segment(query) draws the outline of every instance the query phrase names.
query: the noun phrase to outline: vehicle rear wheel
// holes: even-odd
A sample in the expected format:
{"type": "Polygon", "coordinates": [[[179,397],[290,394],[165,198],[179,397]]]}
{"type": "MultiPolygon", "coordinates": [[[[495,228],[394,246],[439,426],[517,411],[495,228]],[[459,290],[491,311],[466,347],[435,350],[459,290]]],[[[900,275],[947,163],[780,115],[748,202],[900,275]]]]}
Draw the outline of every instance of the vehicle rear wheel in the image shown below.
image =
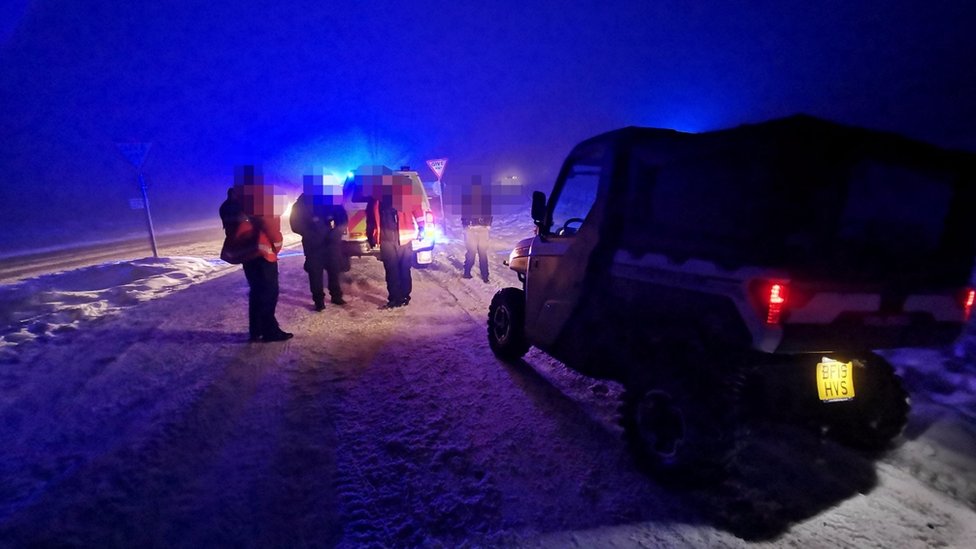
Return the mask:
{"type": "MultiPolygon", "coordinates": [[[[680,484],[712,484],[724,478],[734,464],[740,441],[739,386],[734,374],[728,375],[730,368],[723,364],[721,368],[709,368],[708,363],[686,364],[676,362],[667,365],[657,364],[653,366],[675,373],[644,382],[633,380],[626,389],[622,409],[622,422],[625,438],[639,464],[660,480],[680,484]]],[[[668,360],[688,360],[671,356],[668,360]]]]}
{"type": "Polygon", "coordinates": [[[487,331],[489,344],[495,355],[504,360],[510,361],[519,359],[527,352],[530,346],[526,339],[524,330],[525,318],[525,303],[524,292],[517,288],[504,288],[495,294],[490,304],[487,325],[487,331]]]}

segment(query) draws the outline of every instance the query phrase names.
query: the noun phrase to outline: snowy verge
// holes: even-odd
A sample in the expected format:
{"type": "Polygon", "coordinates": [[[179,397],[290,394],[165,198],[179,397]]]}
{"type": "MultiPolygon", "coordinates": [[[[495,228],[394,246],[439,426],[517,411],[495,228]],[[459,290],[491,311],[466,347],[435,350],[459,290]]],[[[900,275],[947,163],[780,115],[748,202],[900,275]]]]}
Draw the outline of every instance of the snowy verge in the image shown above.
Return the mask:
{"type": "MultiPolygon", "coordinates": [[[[908,424],[896,448],[884,460],[911,474],[937,491],[945,494],[976,510],[976,471],[971,460],[976,454],[976,382],[973,378],[975,367],[971,359],[962,358],[951,348],[936,349],[907,348],[885,351],[880,353],[894,365],[910,395],[912,406],[908,424]]],[[[974,345],[971,331],[960,339],[955,348],[974,345]]]]}
{"type": "MultiPolygon", "coordinates": [[[[34,246],[27,246],[19,248],[10,248],[0,253],[0,261],[9,259],[55,252],[69,252],[93,246],[99,246],[108,247],[125,243],[134,240],[146,240],[146,234],[140,229],[109,238],[96,238],[74,241],[65,241],[68,236],[62,233],[58,234],[60,242],[56,244],[38,247],[34,246]]],[[[200,221],[176,227],[157,229],[154,234],[157,238],[178,235],[182,235],[208,229],[221,230],[219,221],[210,220],[206,221],[200,221]]],[[[32,234],[10,239],[22,243],[30,243],[36,240],[32,234]]]]}
{"type": "Polygon", "coordinates": [[[14,347],[21,343],[38,339],[49,339],[61,333],[78,329],[82,323],[117,313],[136,304],[168,295],[173,292],[230,271],[233,266],[222,261],[190,257],[150,258],[109,263],[37,277],[12,284],[0,286],[0,361],[8,357],[14,347]]]}

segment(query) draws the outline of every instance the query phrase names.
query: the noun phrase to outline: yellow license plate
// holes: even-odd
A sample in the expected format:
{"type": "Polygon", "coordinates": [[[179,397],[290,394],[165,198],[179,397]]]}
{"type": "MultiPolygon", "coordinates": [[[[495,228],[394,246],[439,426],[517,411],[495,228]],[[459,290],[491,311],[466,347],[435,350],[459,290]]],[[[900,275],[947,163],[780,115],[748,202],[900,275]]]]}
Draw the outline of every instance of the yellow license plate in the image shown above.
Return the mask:
{"type": "Polygon", "coordinates": [[[817,364],[817,385],[820,401],[829,402],[850,400],[855,397],[855,391],[853,379],[853,364],[849,362],[842,362],[825,357],[817,364]]]}

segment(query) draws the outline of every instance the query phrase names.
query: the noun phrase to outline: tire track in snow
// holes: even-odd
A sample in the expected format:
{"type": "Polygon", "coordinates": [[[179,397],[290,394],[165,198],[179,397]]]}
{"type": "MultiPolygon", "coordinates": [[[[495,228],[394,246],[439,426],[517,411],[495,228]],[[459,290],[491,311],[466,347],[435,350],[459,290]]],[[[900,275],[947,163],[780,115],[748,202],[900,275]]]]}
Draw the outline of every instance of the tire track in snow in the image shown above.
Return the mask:
{"type": "MultiPolygon", "coordinates": [[[[483,466],[474,459],[465,434],[455,429],[466,406],[449,403],[451,393],[442,386],[456,381],[451,371],[458,365],[444,353],[445,335],[471,323],[466,312],[444,296],[442,289],[422,275],[415,277],[412,305],[402,309],[359,311],[360,319],[368,328],[353,328],[352,340],[365,342],[354,360],[345,361],[344,380],[337,384],[339,402],[337,424],[340,439],[335,490],[339,499],[344,529],[340,547],[381,546],[419,546],[435,539],[450,546],[489,534],[498,515],[499,499],[483,466]],[[417,331],[403,330],[404,325],[416,325],[417,331]],[[402,335],[413,331],[415,338],[402,335]]],[[[375,277],[382,277],[381,265],[376,265],[375,277]]]]}
{"type": "MultiPolygon", "coordinates": [[[[469,285],[444,270],[425,270],[415,278],[415,299],[405,310],[377,312],[400,321],[400,327],[384,325],[390,331],[369,339],[378,348],[347,381],[338,427],[341,439],[337,483],[345,529],[341,546],[460,544],[511,545],[531,533],[645,516],[668,516],[669,512],[648,511],[641,488],[647,481],[630,467],[607,467],[607,462],[630,462],[615,431],[529,366],[505,366],[492,356],[485,338],[487,303],[496,288],[479,280],[469,285]],[[403,324],[416,326],[414,337],[404,336],[403,324]]],[[[583,389],[592,397],[589,383],[583,389]]]]}
{"type": "MultiPolygon", "coordinates": [[[[76,438],[78,427],[90,426],[88,453],[57,486],[51,486],[3,528],[15,539],[42,541],[43,531],[51,531],[60,540],[83,539],[90,543],[149,542],[172,535],[186,539],[193,536],[193,513],[183,513],[197,505],[214,486],[201,487],[196,483],[219,454],[222,443],[241,431],[239,422],[261,383],[261,369],[250,369],[242,358],[248,351],[240,344],[241,336],[214,339],[205,333],[199,343],[193,343],[193,335],[182,333],[180,316],[171,314],[174,305],[160,299],[132,311],[123,319],[107,320],[90,337],[99,358],[108,350],[114,360],[97,360],[108,365],[98,372],[71,372],[65,378],[76,385],[72,391],[47,390],[66,397],[68,407],[94,404],[66,424],[64,433],[76,438]],[[146,318],[167,318],[146,334],[129,329],[146,318]]],[[[226,278],[189,289],[188,296],[196,292],[229,291],[226,278]]],[[[211,310],[202,313],[218,319],[228,314],[226,310],[211,310]]],[[[72,440],[66,448],[86,448],[85,444],[72,440]]],[[[60,451],[53,446],[46,452],[57,457],[60,451]]],[[[265,354],[268,364],[274,364],[273,356],[265,354]]],[[[274,354],[271,346],[259,350],[274,354]]],[[[57,352],[57,348],[49,347],[42,352],[57,352]]],[[[77,352],[77,344],[66,348],[77,352]]],[[[42,363],[53,363],[48,356],[42,363]]]]}
{"type": "MultiPolygon", "coordinates": [[[[252,429],[254,415],[246,419],[248,404],[266,398],[259,395],[259,388],[268,390],[271,385],[263,385],[264,373],[251,371],[238,360],[225,364],[224,371],[204,385],[183,393],[177,399],[184,407],[170,410],[149,430],[122,438],[126,445],[111,448],[95,457],[55,491],[44,495],[34,508],[19,520],[21,534],[36,535],[39,523],[57,525],[58,539],[70,539],[74,536],[100,543],[150,544],[154,540],[193,539],[201,525],[207,532],[219,532],[224,540],[234,540],[239,522],[225,518],[235,503],[226,501],[240,480],[225,477],[222,493],[215,497],[212,490],[219,484],[200,481],[221,457],[223,447],[238,433],[245,422],[252,429]]],[[[255,463],[259,456],[236,454],[235,463],[255,463]]],[[[255,436],[259,433],[248,433],[244,436],[255,436]]]]}

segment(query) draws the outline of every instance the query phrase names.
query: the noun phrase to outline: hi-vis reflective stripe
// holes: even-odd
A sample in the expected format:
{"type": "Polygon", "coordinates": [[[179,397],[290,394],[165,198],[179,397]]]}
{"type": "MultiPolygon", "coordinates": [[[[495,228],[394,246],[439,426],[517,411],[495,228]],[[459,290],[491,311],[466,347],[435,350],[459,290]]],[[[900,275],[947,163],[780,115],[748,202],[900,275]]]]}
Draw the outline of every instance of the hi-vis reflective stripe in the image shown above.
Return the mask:
{"type": "Polygon", "coordinates": [[[367,213],[365,209],[357,209],[352,212],[349,219],[348,232],[350,233],[365,233],[366,229],[366,217],[367,213]]]}

